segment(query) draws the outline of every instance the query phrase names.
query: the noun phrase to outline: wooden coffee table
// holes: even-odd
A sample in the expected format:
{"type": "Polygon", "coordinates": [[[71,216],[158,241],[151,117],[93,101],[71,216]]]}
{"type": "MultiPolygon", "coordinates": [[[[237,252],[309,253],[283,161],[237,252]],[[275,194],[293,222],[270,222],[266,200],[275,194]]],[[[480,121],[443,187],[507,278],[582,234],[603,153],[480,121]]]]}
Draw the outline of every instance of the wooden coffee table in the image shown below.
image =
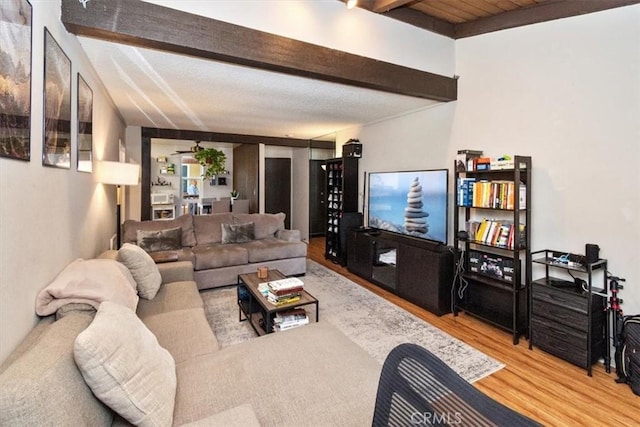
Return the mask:
{"type": "Polygon", "coordinates": [[[265,296],[258,290],[258,286],[262,283],[286,278],[287,277],[277,270],[269,269],[267,278],[263,279],[258,278],[257,273],[247,273],[238,275],[237,288],[238,295],[239,317],[239,321],[248,320],[252,327],[258,335],[264,335],[272,332],[272,319],[275,313],[309,305],[315,305],[316,322],[319,322],[319,301],[305,290],[302,291],[300,300],[287,304],[276,306],[269,302],[265,296]],[[240,297],[244,288],[246,291],[246,299],[240,297]],[[260,325],[262,320],[264,327],[260,325]]]}

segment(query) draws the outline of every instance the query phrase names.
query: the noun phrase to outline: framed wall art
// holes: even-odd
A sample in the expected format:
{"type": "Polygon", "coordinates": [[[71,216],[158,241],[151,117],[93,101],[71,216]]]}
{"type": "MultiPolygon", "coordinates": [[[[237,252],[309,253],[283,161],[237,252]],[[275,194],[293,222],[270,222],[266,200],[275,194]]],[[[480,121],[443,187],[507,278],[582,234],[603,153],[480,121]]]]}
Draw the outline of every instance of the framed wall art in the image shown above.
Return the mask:
{"type": "Polygon", "coordinates": [[[71,62],[49,31],[45,28],[44,87],[44,118],[43,141],[43,165],[70,169],[71,146],[71,62]]]}
{"type": "Polygon", "coordinates": [[[77,169],[81,172],[92,172],[92,121],[93,91],[78,72],[77,79],[77,120],[78,124],[77,141],[77,169]]]}
{"type": "Polygon", "coordinates": [[[30,157],[31,79],[32,17],[32,6],[27,0],[1,0],[0,5],[0,157],[29,161],[30,157]]]}

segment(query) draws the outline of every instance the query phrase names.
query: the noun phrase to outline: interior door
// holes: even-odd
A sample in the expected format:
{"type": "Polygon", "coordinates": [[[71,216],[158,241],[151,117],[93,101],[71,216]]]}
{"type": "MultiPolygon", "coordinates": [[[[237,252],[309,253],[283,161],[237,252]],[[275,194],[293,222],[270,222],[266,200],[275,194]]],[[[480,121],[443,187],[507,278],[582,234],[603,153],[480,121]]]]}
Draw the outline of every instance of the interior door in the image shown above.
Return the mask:
{"type": "Polygon", "coordinates": [[[322,167],[324,160],[309,160],[309,177],[310,181],[309,190],[309,232],[310,236],[321,236],[325,235],[326,227],[325,221],[326,217],[325,186],[326,172],[322,167]]]}
{"type": "Polygon", "coordinates": [[[233,177],[232,175],[233,187],[229,189],[239,191],[239,199],[249,199],[249,213],[255,213],[259,212],[259,148],[257,144],[241,144],[233,149],[233,177]]]}
{"type": "Polygon", "coordinates": [[[277,213],[282,212],[286,214],[285,223],[285,228],[290,229],[291,203],[291,158],[265,158],[265,213],[277,213]]]}

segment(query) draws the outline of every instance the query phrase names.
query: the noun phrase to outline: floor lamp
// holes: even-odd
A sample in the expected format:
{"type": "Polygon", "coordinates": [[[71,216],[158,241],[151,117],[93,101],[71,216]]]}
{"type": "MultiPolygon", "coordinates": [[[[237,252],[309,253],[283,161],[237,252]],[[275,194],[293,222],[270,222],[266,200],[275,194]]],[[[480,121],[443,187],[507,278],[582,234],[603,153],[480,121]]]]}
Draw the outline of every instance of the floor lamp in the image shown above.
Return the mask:
{"type": "Polygon", "coordinates": [[[113,185],[117,185],[117,207],[116,212],[117,234],[117,249],[119,249],[121,244],[121,220],[122,186],[127,185],[139,185],[140,166],[135,164],[110,161],[100,161],[96,163],[96,178],[99,183],[113,185]]]}

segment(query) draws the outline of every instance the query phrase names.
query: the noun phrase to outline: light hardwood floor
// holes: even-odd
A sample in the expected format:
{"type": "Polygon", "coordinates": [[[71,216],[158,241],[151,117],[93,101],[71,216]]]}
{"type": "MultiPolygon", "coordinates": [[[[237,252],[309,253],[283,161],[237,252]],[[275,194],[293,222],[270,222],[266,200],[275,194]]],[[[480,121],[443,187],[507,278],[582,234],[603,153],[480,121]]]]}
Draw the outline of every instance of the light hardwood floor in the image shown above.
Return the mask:
{"type": "Polygon", "coordinates": [[[519,345],[513,345],[511,335],[463,313],[456,317],[450,314],[439,317],[392,294],[351,273],[345,268],[326,260],[324,256],[324,238],[311,238],[308,250],[308,257],[383,297],[444,331],[505,364],[505,368],[474,383],[477,388],[489,396],[519,412],[549,426],[640,426],[640,397],[633,394],[628,385],[615,383],[614,368],[609,375],[602,364],[594,365],[592,378],[587,376],[586,371],[535,348],[529,351],[528,340],[521,338],[519,345]]]}

